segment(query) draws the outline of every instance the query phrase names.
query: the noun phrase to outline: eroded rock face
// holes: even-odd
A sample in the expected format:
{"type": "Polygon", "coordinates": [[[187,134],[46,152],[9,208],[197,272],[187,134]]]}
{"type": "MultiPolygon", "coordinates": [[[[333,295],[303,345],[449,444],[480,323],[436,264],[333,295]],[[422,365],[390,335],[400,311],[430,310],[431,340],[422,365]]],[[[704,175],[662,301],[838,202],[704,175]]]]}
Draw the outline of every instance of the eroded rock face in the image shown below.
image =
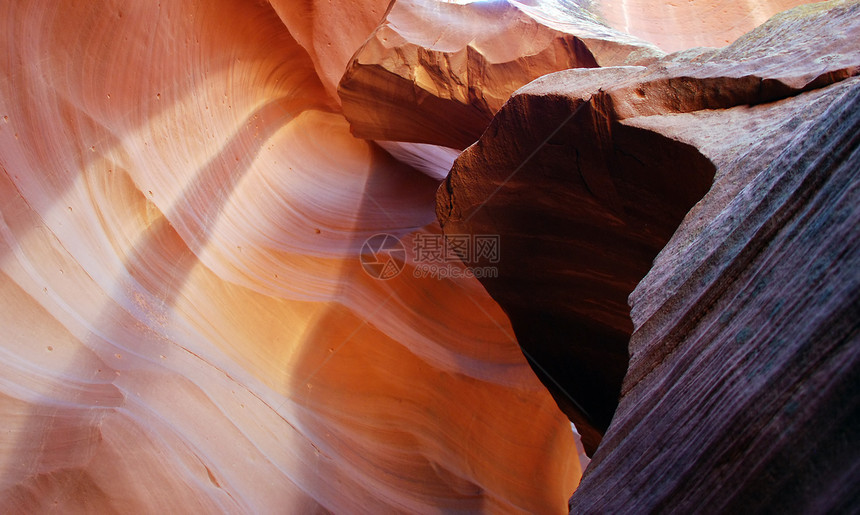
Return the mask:
{"type": "MultiPolygon", "coordinates": [[[[498,277],[481,280],[509,315],[524,353],[563,409],[579,427],[587,450],[593,451],[613,415],[627,364],[627,345],[632,329],[626,300],[689,209],[707,192],[720,160],[691,143],[684,130],[662,131],[656,122],[686,113],[704,113],[746,105],[768,103],[851,77],[860,71],[860,56],[854,50],[855,35],[860,34],[856,2],[834,2],[787,12],[722,51],[700,51],[673,56],[650,67],[619,67],[594,70],[570,70],[545,76],[518,91],[499,113],[481,139],[461,155],[437,196],[437,214],[446,234],[499,234],[504,255],[498,277]]],[[[735,120],[744,125],[756,121],[735,120]]]]}
{"type": "MultiPolygon", "coordinates": [[[[715,167],[692,146],[652,133],[620,125],[603,96],[531,94],[531,86],[517,93],[498,115],[480,141],[461,155],[437,197],[438,215],[446,234],[500,234],[502,254],[498,278],[482,279],[485,286],[510,317],[519,342],[535,371],[578,427],[587,450],[593,452],[614,413],[628,359],[627,342],[632,331],[626,299],[690,207],[708,190],[715,167]]],[[[603,68],[588,76],[611,85],[619,70],[603,68]]]]}
{"type": "Polygon", "coordinates": [[[352,59],[338,89],[345,114],[355,135],[367,139],[427,143],[461,149],[474,142],[513,91],[544,74],[570,68],[583,68],[652,62],[663,53],[654,47],[584,18],[568,17],[566,21],[539,17],[539,12],[511,1],[460,4],[425,0],[398,0],[392,7],[385,20],[352,59]]]}
{"type": "MultiPolygon", "coordinates": [[[[577,441],[552,398],[527,366],[505,314],[475,279],[418,277],[412,258],[399,275],[385,282],[366,274],[359,261],[366,238],[382,232],[400,237],[408,254],[417,238],[440,235],[433,211],[434,193],[457,151],[413,141],[465,146],[485,129],[469,117],[478,112],[486,124],[512,91],[538,74],[572,65],[647,64],[662,52],[595,24],[589,11],[553,12],[534,2],[454,7],[450,2],[321,0],[124,2],[113,0],[62,3],[38,0],[0,4],[0,451],[0,509],[3,513],[64,512],[146,513],[485,512],[562,513],[580,477],[577,441]],[[359,47],[386,27],[402,39],[395,48],[368,42],[386,67],[402,54],[440,63],[466,62],[433,80],[426,106],[403,105],[399,114],[422,116],[426,137],[388,111],[390,128],[380,146],[352,136],[335,88],[359,47]],[[380,25],[392,5],[402,7],[397,23],[380,25]],[[471,140],[455,132],[461,123],[472,129],[471,140]]],[[[754,94],[755,77],[742,68],[723,77],[711,51],[673,55],[663,71],[638,67],[599,72],[621,82],[596,103],[566,92],[543,95],[597,129],[592,134],[563,129],[587,159],[576,166],[578,189],[566,197],[560,189],[545,198],[565,213],[564,197],[588,203],[598,230],[624,240],[615,264],[630,271],[658,246],[713,169],[722,185],[709,211],[685,225],[690,238],[744,187],[745,151],[723,151],[735,124],[749,123],[744,108],[722,109],[754,94]],[[684,140],[685,115],[708,121],[702,102],[687,98],[685,111],[642,111],[644,105],[672,105],[673,72],[693,70],[682,61],[701,61],[720,109],[723,138],[684,140]],[[672,158],[698,171],[684,182],[651,182],[672,158]],[[654,102],[623,104],[640,81],[654,102]],[[730,102],[719,94],[731,83],[730,102]],[[655,147],[669,156],[648,157],[655,147]]],[[[634,310],[638,330],[625,410],[639,392],[653,400],[652,345],[644,330],[667,311],[661,298],[688,279],[674,274],[676,254],[662,252],[634,310]]],[[[822,62],[819,70],[792,65],[819,51],[839,60],[821,41],[777,59],[767,74],[779,95],[796,95],[850,75],[840,62],[822,62]]],[[[594,304],[573,306],[600,320],[579,330],[610,337],[631,329],[621,317],[620,285],[600,277],[594,304]]],[[[363,102],[388,109],[407,99],[411,70],[380,86],[375,67],[363,102]]],[[[610,379],[623,373],[617,347],[585,351],[583,362],[603,364],[610,379]]],[[[617,477],[619,453],[607,450],[593,476],[594,485],[617,477]]],[[[766,163],[798,133],[776,127],[770,134],[784,137],[754,159],[766,163]]],[[[854,415],[843,408],[816,419],[836,424],[854,415]]],[[[842,290],[815,300],[844,299],[852,277],[840,275],[842,290]]],[[[852,433],[846,432],[838,459],[851,460],[852,433]]],[[[630,452],[642,452],[648,435],[638,428],[630,452]]],[[[682,489],[690,475],[666,479],[667,489],[682,489]]],[[[588,270],[603,274],[607,264],[593,259],[588,270]]],[[[540,102],[512,104],[543,114],[540,102]]],[[[564,158],[564,142],[546,160],[564,158]]],[[[828,492],[845,487],[836,474],[828,492]]],[[[784,37],[744,49],[766,49],[784,37]]],[[[570,175],[547,175],[561,185],[570,175]]],[[[852,355],[832,354],[850,366],[852,355]]],[[[582,75],[582,92],[595,85],[582,75]]],[[[532,139],[537,126],[521,128],[532,139]]],[[[647,463],[635,479],[647,479],[647,463]]],[[[712,433],[703,442],[718,448],[712,433]]]]}
{"type": "Polygon", "coordinates": [[[0,5],[0,399],[0,512],[214,513],[417,512],[435,509],[561,512],[580,475],[574,434],[517,349],[505,316],[476,280],[415,278],[410,267],[387,282],[364,273],[359,258],[364,239],[381,231],[401,236],[407,249],[414,234],[435,234],[433,198],[438,183],[354,136],[318,76],[324,58],[311,59],[286,28],[277,10],[261,2],[176,1],[164,2],[5,2],[0,5]]]}
{"type": "Polygon", "coordinates": [[[631,362],[618,411],[580,487],[571,499],[571,513],[611,512],[635,506],[644,511],[691,511],[707,505],[713,512],[849,512],[857,509],[856,465],[860,459],[860,331],[860,281],[857,274],[860,258],[857,171],[860,167],[860,79],[851,80],[768,105],[645,119],[634,124],[690,141],[721,166],[713,189],[692,211],[631,296],[636,329],[630,342],[631,362]]]}

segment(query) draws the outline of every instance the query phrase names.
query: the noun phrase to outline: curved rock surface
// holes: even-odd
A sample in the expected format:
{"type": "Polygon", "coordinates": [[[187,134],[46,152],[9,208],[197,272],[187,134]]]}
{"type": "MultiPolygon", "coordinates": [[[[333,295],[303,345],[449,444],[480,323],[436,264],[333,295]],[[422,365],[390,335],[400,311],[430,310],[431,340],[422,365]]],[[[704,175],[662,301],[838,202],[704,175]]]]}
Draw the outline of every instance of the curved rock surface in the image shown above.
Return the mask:
{"type": "MultiPolygon", "coordinates": [[[[476,140],[485,127],[464,118],[460,93],[487,123],[517,86],[582,58],[601,66],[652,62],[662,51],[600,25],[588,9],[565,1],[462,5],[469,1],[216,0],[52,2],[37,1],[0,3],[0,448],[0,511],[7,513],[71,512],[124,513],[433,513],[444,512],[563,513],[581,475],[579,438],[522,356],[506,314],[460,263],[446,263],[447,278],[429,276],[417,265],[418,242],[442,241],[433,210],[434,194],[460,148],[476,140]],[[453,65],[426,95],[390,72],[392,96],[411,86],[428,104],[391,110],[378,145],[352,136],[336,87],[364,42],[387,67],[400,52],[438,63],[477,54],[482,80],[453,65]],[[413,111],[427,118],[424,136],[403,138],[400,117],[413,111]],[[365,244],[380,232],[398,237],[404,248],[378,249],[365,244]],[[400,274],[380,281],[380,254],[400,274]],[[388,29],[400,46],[386,47],[373,39],[388,29]],[[457,130],[461,122],[474,130],[470,140],[457,130]]],[[[622,234],[639,247],[616,262],[634,268],[659,247],[714,170],[720,186],[699,218],[692,214],[636,292],[634,358],[620,412],[655,399],[651,330],[664,331],[657,321],[685,315],[671,310],[673,298],[685,305],[705,305],[673,293],[689,291],[674,256],[688,257],[684,243],[701,236],[703,256],[725,247],[715,216],[732,218],[727,202],[743,203],[745,155],[763,164],[805,133],[801,126],[850,97],[851,62],[821,40],[782,49],[775,33],[728,54],[699,49],[672,56],[659,68],[628,67],[597,72],[620,82],[596,104],[568,93],[550,95],[555,107],[584,106],[577,116],[600,131],[573,136],[587,152],[576,197],[594,207],[595,232],[622,234]],[[777,118],[726,108],[751,97],[765,103],[792,94],[794,118],[762,133],[776,137],[765,152],[723,152],[736,122],[747,140],[777,118]],[[719,138],[684,137],[687,117],[708,121],[705,106],[718,107],[719,138]],[[641,174],[621,173],[620,190],[599,173],[604,156],[612,154],[641,174]],[[689,83],[710,84],[707,95],[677,103],[665,92],[689,83]],[[697,173],[680,182],[660,172],[672,158],[695,164],[697,173]],[[623,103],[641,82],[653,101],[623,103]],[[730,63],[756,57],[756,74],[730,63]],[[656,147],[670,155],[634,163],[656,147]],[[660,183],[642,181],[642,171],[667,179],[660,183]],[[701,71],[678,83],[676,71],[701,71]],[[629,204],[636,195],[648,197],[649,206],[629,204]],[[829,54],[813,69],[802,63],[829,54]],[[643,224],[641,235],[623,226],[643,224]]],[[[638,493],[649,492],[648,474],[666,484],[639,505],[656,507],[673,493],[706,491],[689,473],[665,474],[679,454],[667,439],[669,421],[688,427],[658,404],[646,425],[612,425],[577,506],[617,507],[628,457],[649,456],[650,423],[668,452],[634,473],[638,493]]],[[[824,384],[820,397],[791,397],[802,404],[772,404],[809,422],[818,398],[842,404],[813,413],[833,416],[805,458],[813,471],[832,465],[814,487],[838,497],[849,488],[842,463],[854,462],[856,393],[842,379],[857,359],[842,344],[857,332],[832,316],[833,357],[846,366],[814,369],[814,381],[793,383],[797,393],[824,384]],[[843,431],[835,456],[824,451],[834,431],[843,431]]],[[[850,184],[827,219],[844,251],[811,267],[857,262],[849,227],[856,202],[850,184]]],[[[634,279],[629,272],[616,284],[597,276],[609,294],[584,308],[589,316],[607,307],[595,331],[633,330],[617,293],[634,279]]],[[[815,272],[813,302],[856,307],[856,277],[815,272]]],[[[761,502],[782,493],[743,470],[726,487],[747,493],[725,499],[761,502]]],[[[606,376],[620,376],[626,366],[599,349],[576,364],[604,363],[606,376]]],[[[700,441],[718,451],[725,424],[700,441]]],[[[728,413],[681,403],[698,417],[728,413]]],[[[682,376],[690,367],[673,353],[667,362],[682,376]]],[[[762,319],[730,311],[730,335],[740,321],[762,319]]],[[[779,441],[801,448],[807,433],[797,432],[779,441]]],[[[811,370],[795,360],[779,377],[811,370]]],[[[598,83],[572,71],[584,92],[598,83]]],[[[581,423],[592,448],[601,432],[581,423]]],[[[798,470],[784,446],[776,457],[798,470]]],[[[539,201],[561,204],[561,189],[539,201]]],[[[509,243],[502,244],[502,265],[509,268],[509,243]]],[[[734,454],[714,453],[735,468],[734,454]]],[[[683,376],[684,391],[701,385],[683,376]]],[[[746,378],[727,375],[731,389],[746,378]]],[[[794,321],[800,310],[781,303],[794,321]]],[[[801,476],[780,476],[792,487],[801,476]]],[[[535,88],[555,88],[550,77],[535,88]]],[[[790,30],[799,43],[806,32],[790,30]]]]}
{"type": "Polygon", "coordinates": [[[857,511],[856,467],[860,460],[860,283],[860,255],[857,171],[860,167],[860,79],[854,79],[767,105],[636,119],[631,124],[691,143],[720,166],[713,189],[691,212],[631,296],[635,329],[630,343],[631,361],[616,415],[581,484],[571,500],[571,513],[616,512],[634,506],[646,512],[670,511],[753,512],[847,513],[857,511]]]}
{"type": "Polygon", "coordinates": [[[853,44],[860,32],[856,2],[833,2],[798,9],[776,17],[723,51],[699,51],[673,56],[649,67],[614,67],[595,70],[569,70],[544,76],[518,91],[501,110],[479,141],[459,156],[448,178],[437,194],[437,214],[446,234],[500,234],[503,253],[498,276],[481,280],[510,317],[519,342],[532,367],[582,433],[586,449],[592,453],[614,414],[628,360],[627,345],[632,329],[626,300],[687,212],[709,189],[719,159],[704,154],[679,130],[669,134],[653,129],[655,121],[666,117],[768,103],[860,74],[860,57],[853,44]]]}
{"type": "Polygon", "coordinates": [[[270,3],[289,31],[291,36],[308,52],[320,80],[332,99],[338,102],[337,86],[352,57],[384,19],[393,0],[363,0],[359,3],[352,0],[270,0],[270,3]]]}
{"type": "Polygon", "coordinates": [[[859,31],[857,2],[829,2],[781,14],[719,55],[762,63],[762,41],[772,46],[764,65],[783,72],[783,80],[798,88],[837,79],[835,84],[759,105],[633,118],[622,123],[691,144],[716,165],[717,175],[710,192],[691,211],[630,297],[635,330],[630,341],[631,362],[616,415],[571,503],[571,513],[610,512],[636,506],[644,511],[685,512],[707,506],[714,512],[853,512],[860,506],[856,488],[856,465],[860,460],[860,304],[857,171],[860,167],[860,78],[843,78],[859,73],[860,55],[852,48],[859,31]],[[779,54],[801,58],[781,65],[779,54]],[[832,69],[821,68],[826,62],[839,63],[832,69]]]}
{"type": "Polygon", "coordinates": [[[653,43],[666,51],[672,52],[694,47],[724,47],[778,13],[797,6],[817,2],[806,0],[762,0],[754,2],[738,2],[730,0],[723,0],[676,2],[666,2],[650,0],[626,0],[621,2],[609,0],[597,0],[589,3],[591,10],[615,29],[653,43]]]}
{"type": "Polygon", "coordinates": [[[564,21],[541,16],[541,11],[510,0],[497,2],[447,3],[434,0],[397,0],[384,21],[355,55],[337,89],[354,135],[368,139],[426,143],[461,149],[476,141],[500,107],[515,90],[544,74],[564,69],[648,63],[663,55],[657,48],[601,25],[585,17],[567,16],[564,21]]]}
{"type": "Polygon", "coordinates": [[[150,2],[4,2],[0,8],[0,296],[0,511],[6,513],[61,512],[200,513],[504,511],[563,512],[580,475],[575,436],[518,351],[505,316],[475,279],[415,279],[411,263],[397,278],[382,282],[367,275],[358,261],[364,239],[381,231],[401,236],[408,250],[415,234],[439,234],[432,207],[436,182],[355,137],[318,76],[328,57],[318,49],[311,60],[269,4],[221,1],[150,2]]]}

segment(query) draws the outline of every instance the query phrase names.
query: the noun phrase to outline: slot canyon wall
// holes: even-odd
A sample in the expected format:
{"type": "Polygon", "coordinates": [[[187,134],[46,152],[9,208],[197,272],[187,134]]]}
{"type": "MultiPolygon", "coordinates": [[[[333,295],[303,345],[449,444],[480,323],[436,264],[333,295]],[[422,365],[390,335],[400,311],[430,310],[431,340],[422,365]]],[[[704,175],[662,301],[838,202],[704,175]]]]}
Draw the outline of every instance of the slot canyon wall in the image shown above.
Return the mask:
{"type": "Polygon", "coordinates": [[[636,511],[857,510],[860,291],[857,199],[860,3],[841,0],[814,4],[765,20],[804,1],[775,0],[744,8],[730,2],[576,1],[319,0],[122,2],[9,1],[0,3],[0,356],[0,510],[5,513],[360,513],[405,512],[571,513],[636,511]],[[474,242],[493,235],[496,254],[442,259],[453,236],[474,242]],[[467,273],[478,264],[496,271],[496,278],[467,273]]]}
{"type": "Polygon", "coordinates": [[[514,93],[479,140],[459,156],[437,197],[438,215],[446,233],[500,233],[507,253],[497,276],[482,281],[509,316],[521,347],[540,378],[581,431],[586,450],[598,448],[571,503],[571,513],[670,512],[850,512],[858,508],[856,468],[860,460],[860,250],[858,243],[857,174],[860,169],[860,52],[855,42],[860,30],[860,2],[837,2],[798,8],[778,15],[723,50],[695,50],[668,56],[653,65],[562,71],[541,77],[514,93]]]}

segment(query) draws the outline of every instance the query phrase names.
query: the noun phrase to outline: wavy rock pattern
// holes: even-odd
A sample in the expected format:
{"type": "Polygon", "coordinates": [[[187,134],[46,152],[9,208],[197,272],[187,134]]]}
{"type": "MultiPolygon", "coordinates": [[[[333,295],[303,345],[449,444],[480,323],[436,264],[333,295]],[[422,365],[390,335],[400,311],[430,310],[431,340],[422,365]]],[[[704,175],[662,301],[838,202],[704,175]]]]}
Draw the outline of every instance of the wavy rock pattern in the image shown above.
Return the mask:
{"type": "Polygon", "coordinates": [[[307,51],[313,62],[318,75],[326,90],[334,100],[340,102],[336,92],[337,86],[353,55],[362,45],[384,19],[392,2],[388,0],[364,0],[357,2],[349,0],[271,0],[270,3],[284,23],[293,38],[307,51]]]}
{"type": "Polygon", "coordinates": [[[411,268],[386,283],[365,275],[357,258],[366,237],[384,231],[403,236],[407,249],[414,234],[439,233],[432,210],[436,182],[353,136],[325,86],[325,70],[338,60],[316,47],[311,56],[295,41],[277,13],[288,12],[256,2],[105,2],[5,2],[0,9],[3,31],[0,53],[0,289],[2,340],[0,368],[0,512],[17,513],[49,510],[115,512],[354,512],[458,510],[561,512],[580,475],[575,438],[568,423],[528,368],[513,340],[505,317],[476,280],[414,279],[411,268]]]}
{"type": "MultiPolygon", "coordinates": [[[[476,279],[422,277],[414,263],[414,240],[442,234],[433,212],[434,193],[461,148],[475,140],[514,90],[543,73],[574,65],[647,64],[664,54],[654,47],[600,25],[586,8],[513,1],[495,5],[423,0],[323,0],[121,2],[117,0],[60,3],[39,0],[0,4],[0,396],[0,510],[4,513],[64,512],[131,513],[491,512],[562,513],[581,476],[579,439],[520,353],[506,315],[476,279]],[[368,276],[359,260],[366,238],[384,232],[401,237],[408,257],[400,275],[385,282],[368,276]],[[378,144],[353,137],[344,110],[370,121],[377,100],[386,119],[364,136],[382,139],[378,144]],[[352,81],[342,104],[337,88],[351,64],[352,81]],[[422,131],[404,117],[422,116],[422,131]]],[[[681,136],[687,117],[708,120],[702,105],[724,108],[751,95],[763,102],[809,90],[791,109],[797,114],[816,101],[815,117],[851,94],[847,84],[820,89],[852,74],[851,65],[820,45],[760,53],[757,76],[727,65],[741,57],[699,49],[670,57],[663,69],[634,67],[617,69],[618,88],[582,120],[611,131],[625,153],[653,143],[701,165],[694,187],[716,169],[721,186],[700,218],[689,215],[683,233],[693,239],[749,183],[739,168],[750,153],[723,151],[730,139],[681,136]],[[675,71],[691,69],[692,60],[715,92],[672,113],[675,71]],[[654,102],[623,103],[641,82],[654,102]],[[832,55],[817,70],[792,64],[818,54],[832,55]]],[[[676,234],[637,293],[648,301],[635,303],[636,343],[622,411],[653,390],[649,332],[661,315],[676,316],[659,296],[685,290],[672,257],[689,252],[676,234]]],[[[630,443],[613,424],[579,505],[612,506],[600,493],[617,491],[622,449],[646,457],[650,426],[638,426],[630,443]]],[[[624,182],[669,211],[657,215],[641,248],[654,253],[695,194],[677,196],[672,185],[624,182]]],[[[616,192],[586,163],[578,198],[597,192],[593,218],[605,224],[631,190],[616,192]]],[[[820,398],[845,401],[815,449],[855,413],[838,367],[828,368],[836,384],[820,398]]],[[[858,288],[849,272],[817,287],[815,300],[838,306],[858,288]]],[[[775,126],[773,144],[754,156],[760,164],[804,129],[775,126]]],[[[839,345],[857,326],[836,325],[833,355],[850,368],[857,358],[839,345]]],[[[669,491],[685,491],[689,476],[665,477],[665,487],[641,506],[657,506],[669,491]]],[[[745,108],[721,109],[720,128],[747,121],[745,108]]],[[[845,468],[834,467],[828,492],[847,492],[845,468]]],[[[850,244],[851,216],[833,222],[834,236],[850,244]]],[[[852,462],[856,433],[845,432],[840,458],[852,462]]],[[[784,36],[732,48],[741,53],[776,45],[784,36]]],[[[825,453],[807,457],[813,471],[835,459],[825,453]]],[[[704,256],[723,242],[705,230],[704,256]]],[[[584,106],[583,97],[564,94],[553,101],[584,106]]],[[[606,374],[624,373],[615,361],[607,360],[606,374]]],[[[641,484],[652,470],[645,464],[634,476],[641,484]]],[[[772,497],[785,491],[749,482],[772,497]]],[[[855,198],[843,196],[840,206],[856,205],[855,198]]],[[[728,500],[756,502],[748,493],[728,500]]],[[[796,435],[782,440],[802,449],[796,435]]],[[[716,448],[713,432],[701,441],[716,448]]],[[[670,448],[664,432],[653,439],[670,448]]],[[[663,467],[672,453],[654,460],[663,467]]]]}

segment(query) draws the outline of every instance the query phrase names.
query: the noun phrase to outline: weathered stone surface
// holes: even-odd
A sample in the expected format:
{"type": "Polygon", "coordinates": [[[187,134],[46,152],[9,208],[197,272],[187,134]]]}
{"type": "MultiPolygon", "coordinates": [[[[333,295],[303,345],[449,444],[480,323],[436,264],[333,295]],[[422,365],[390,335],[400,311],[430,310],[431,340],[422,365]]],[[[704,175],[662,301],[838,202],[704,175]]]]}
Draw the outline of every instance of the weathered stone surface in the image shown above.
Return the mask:
{"type": "MultiPolygon", "coordinates": [[[[499,277],[481,280],[509,315],[524,353],[563,409],[579,426],[587,450],[593,451],[614,412],[627,364],[627,342],[632,330],[626,299],[686,213],[708,190],[721,161],[688,141],[685,130],[659,131],[657,120],[673,120],[684,113],[703,113],[772,102],[858,74],[860,57],[853,49],[860,26],[857,2],[835,2],[802,8],[776,18],[724,50],[680,54],[648,67],[619,67],[590,70],[569,70],[542,77],[518,91],[498,114],[480,140],[461,155],[437,196],[437,214],[446,233],[502,234],[503,257],[499,277]]],[[[739,118],[738,124],[755,123],[739,118]]]]}
{"type": "Polygon", "coordinates": [[[860,451],[860,259],[858,170],[860,159],[860,79],[852,80],[769,105],[637,120],[636,125],[683,138],[719,164],[718,176],[710,193],[694,208],[631,297],[635,330],[630,344],[631,362],[618,411],[571,504],[571,513],[635,511],[707,512],[852,512],[860,508],[856,482],[860,451]]]}
{"type": "Polygon", "coordinates": [[[263,1],[204,0],[63,2],[35,0],[0,5],[0,513],[370,513],[456,511],[563,513],[580,476],[574,432],[518,351],[505,316],[475,279],[418,279],[411,264],[396,278],[381,282],[365,273],[359,259],[364,239],[383,231],[401,236],[407,249],[414,234],[439,234],[432,203],[438,182],[391,158],[371,143],[354,138],[319,75],[330,65],[318,46],[315,59],[295,40],[307,42],[349,22],[324,15],[351,16],[362,6],[325,2],[297,28],[285,26],[282,9],[311,2],[279,2],[278,11],[263,1]]]}
{"type": "Polygon", "coordinates": [[[648,63],[663,55],[657,48],[584,18],[571,17],[561,21],[538,17],[536,11],[523,8],[516,2],[478,2],[466,4],[444,3],[433,0],[399,0],[394,3],[385,20],[353,58],[338,88],[345,114],[355,135],[367,139],[427,143],[462,149],[474,142],[512,92],[541,75],[569,68],[648,63]]]}
{"type": "MultiPolygon", "coordinates": [[[[542,89],[532,96],[530,86],[516,94],[494,120],[481,140],[461,155],[437,197],[437,211],[445,233],[500,234],[502,254],[498,277],[481,280],[509,316],[520,344],[538,374],[579,429],[587,450],[592,453],[613,416],[628,359],[627,342],[632,329],[626,298],[650,267],[651,261],[667,241],[688,209],[708,190],[715,167],[690,146],[653,133],[618,124],[609,105],[593,98],[547,94],[542,89]],[[676,165],[686,172],[678,177],[676,165]]],[[[607,68],[593,71],[587,78],[612,83],[622,70],[607,68]]]]}

